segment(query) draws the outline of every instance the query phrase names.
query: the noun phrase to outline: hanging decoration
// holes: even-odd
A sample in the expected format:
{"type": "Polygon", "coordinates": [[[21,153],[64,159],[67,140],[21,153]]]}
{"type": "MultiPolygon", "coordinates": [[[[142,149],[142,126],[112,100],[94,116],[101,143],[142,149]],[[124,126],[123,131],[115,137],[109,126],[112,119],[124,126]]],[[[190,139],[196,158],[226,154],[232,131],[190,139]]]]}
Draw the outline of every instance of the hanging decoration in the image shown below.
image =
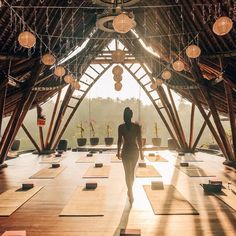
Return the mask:
{"type": "Polygon", "coordinates": [[[125,57],[125,52],[123,50],[117,49],[116,51],[112,52],[112,59],[113,63],[124,63],[125,57]]]}
{"type": "Polygon", "coordinates": [[[49,66],[53,66],[51,65],[55,64],[56,60],[54,56],[50,53],[46,53],[48,54],[44,54],[42,57],[42,61],[44,65],[49,66]]]}
{"type": "Polygon", "coordinates": [[[121,75],[123,72],[123,68],[121,66],[117,65],[112,69],[112,73],[115,75],[121,75]]]}
{"type": "Polygon", "coordinates": [[[118,82],[116,82],[114,87],[115,87],[116,92],[117,91],[120,91],[122,88],[122,83],[118,82]]]}
{"type": "Polygon", "coordinates": [[[25,32],[21,32],[18,37],[18,41],[21,46],[25,48],[29,48],[27,49],[34,47],[34,46],[36,43],[36,39],[35,35],[28,31],[23,31],[25,32]]]}
{"type": "Polygon", "coordinates": [[[189,58],[196,58],[200,56],[201,52],[201,51],[200,47],[194,44],[192,44],[188,46],[186,50],[186,53],[189,58]]]}
{"type": "Polygon", "coordinates": [[[115,17],[112,24],[115,31],[119,33],[124,34],[128,32],[137,25],[136,24],[136,23],[133,18],[132,20],[127,14],[123,12],[124,13],[122,13],[115,17]]]}
{"type": "Polygon", "coordinates": [[[222,16],[217,19],[213,25],[213,31],[216,35],[221,36],[223,36],[229,33],[233,27],[233,23],[231,19],[230,18],[226,16],[222,16]]]}
{"type": "Polygon", "coordinates": [[[64,76],[66,72],[64,67],[62,66],[57,66],[56,68],[55,66],[54,73],[55,75],[59,77],[60,77],[64,76]]]}
{"type": "Polygon", "coordinates": [[[180,72],[184,70],[184,63],[180,60],[176,60],[175,63],[174,61],[172,65],[174,70],[180,72]]]}
{"type": "Polygon", "coordinates": [[[73,76],[69,74],[64,77],[64,81],[69,84],[70,82],[71,84],[74,80],[73,76]]]}
{"type": "Polygon", "coordinates": [[[115,82],[121,82],[122,80],[122,75],[114,75],[114,77],[113,78],[115,82]]]}
{"type": "Polygon", "coordinates": [[[171,77],[172,76],[170,71],[169,70],[165,70],[161,73],[163,74],[161,75],[164,80],[169,80],[171,77]]]}

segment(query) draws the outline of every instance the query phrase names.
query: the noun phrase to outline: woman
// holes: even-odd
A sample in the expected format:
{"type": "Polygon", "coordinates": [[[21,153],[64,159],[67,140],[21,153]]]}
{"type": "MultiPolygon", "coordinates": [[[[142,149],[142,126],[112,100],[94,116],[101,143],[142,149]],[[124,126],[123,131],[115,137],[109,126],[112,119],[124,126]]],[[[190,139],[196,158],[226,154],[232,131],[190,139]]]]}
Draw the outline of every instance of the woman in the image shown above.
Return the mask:
{"type": "Polygon", "coordinates": [[[118,128],[118,148],[117,157],[122,160],[125,172],[126,186],[127,184],[129,200],[132,205],[133,199],[133,195],[132,188],[134,180],[134,176],[135,166],[136,166],[140,153],[140,158],[143,160],[142,146],[141,129],[140,125],[136,124],[131,121],[133,114],[132,110],[128,107],[126,107],[124,111],[124,121],[125,123],[120,125],[118,128]],[[120,152],[122,143],[123,141],[123,147],[121,153],[120,152]]]}

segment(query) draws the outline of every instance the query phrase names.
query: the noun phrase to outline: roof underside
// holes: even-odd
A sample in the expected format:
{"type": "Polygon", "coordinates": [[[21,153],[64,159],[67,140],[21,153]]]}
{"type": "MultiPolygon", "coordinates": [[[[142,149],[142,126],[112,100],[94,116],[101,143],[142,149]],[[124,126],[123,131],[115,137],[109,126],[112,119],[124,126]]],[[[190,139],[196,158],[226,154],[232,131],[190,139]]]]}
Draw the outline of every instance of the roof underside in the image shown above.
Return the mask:
{"type": "MultiPolygon", "coordinates": [[[[122,35],[104,32],[96,28],[96,19],[99,14],[109,14],[110,10],[103,7],[96,8],[92,0],[82,1],[59,1],[54,0],[44,1],[10,1],[3,1],[3,5],[0,9],[0,71],[1,81],[0,86],[2,87],[7,76],[10,81],[8,88],[5,109],[5,115],[10,114],[23,95],[28,81],[32,75],[32,70],[40,61],[41,55],[48,52],[48,46],[58,60],[64,57],[77,46],[81,46],[86,39],[93,34],[90,40],[82,52],[65,63],[66,68],[76,75],[82,72],[85,65],[95,58],[113,38],[118,38],[140,62],[148,64],[153,72],[154,77],[158,77],[164,69],[168,67],[172,60],[178,56],[192,40],[198,43],[202,51],[201,56],[198,60],[202,74],[207,77],[203,85],[209,88],[218,110],[222,114],[228,113],[224,89],[224,83],[218,79],[223,70],[223,79],[233,87],[234,106],[232,108],[236,113],[236,81],[234,77],[236,70],[236,32],[234,27],[227,36],[219,37],[212,32],[212,26],[217,14],[212,4],[217,7],[222,1],[185,1],[165,0],[141,0],[135,5],[125,8],[133,11],[137,25],[135,30],[145,43],[150,46],[160,54],[160,59],[145,51],[132,32],[122,35]],[[17,37],[22,30],[29,28],[37,33],[38,38],[35,48],[29,51],[20,47],[17,41],[17,37]],[[25,8],[19,6],[40,6],[41,7],[25,8]],[[53,6],[45,9],[43,6],[53,6]],[[202,2],[207,5],[201,5],[202,2]]],[[[181,53],[180,57],[185,60],[187,69],[182,73],[172,72],[172,78],[165,84],[192,102],[190,91],[192,88],[198,93],[198,97],[204,107],[207,108],[207,104],[202,95],[195,77],[191,71],[195,70],[186,58],[185,54],[181,53]]],[[[38,90],[36,100],[33,105],[45,102],[66,85],[64,81],[54,76],[50,68],[45,66],[36,84],[38,90]]],[[[229,8],[225,5],[221,5],[222,14],[229,15],[229,8]]]]}

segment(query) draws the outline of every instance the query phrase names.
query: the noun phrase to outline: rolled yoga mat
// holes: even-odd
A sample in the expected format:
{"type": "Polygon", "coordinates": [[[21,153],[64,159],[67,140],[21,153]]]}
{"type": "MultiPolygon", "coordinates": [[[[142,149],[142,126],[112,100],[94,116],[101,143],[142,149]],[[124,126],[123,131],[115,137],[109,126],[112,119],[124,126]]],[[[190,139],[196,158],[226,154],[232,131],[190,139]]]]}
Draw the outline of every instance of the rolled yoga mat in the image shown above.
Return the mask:
{"type": "Polygon", "coordinates": [[[25,203],[27,201],[31,198],[44,187],[42,186],[36,186],[32,188],[27,190],[23,190],[19,187],[8,190],[7,191],[0,194],[0,216],[9,216],[25,203]]]}
{"type": "Polygon", "coordinates": [[[65,206],[60,214],[60,216],[104,216],[104,214],[106,190],[104,186],[98,186],[96,189],[92,190],[86,190],[85,187],[77,187],[75,191],[73,193],[69,201],[65,206]]]}
{"type": "Polygon", "coordinates": [[[151,185],[143,185],[144,189],[151,205],[155,215],[196,215],[200,214],[197,211],[184,197],[173,185],[164,185],[164,189],[162,191],[161,189],[155,190],[152,189],[151,185]]]}
{"type": "Polygon", "coordinates": [[[98,167],[90,166],[87,170],[83,176],[83,178],[107,178],[109,177],[110,167],[111,166],[107,166],[105,165],[101,167],[98,167]]]}
{"type": "Polygon", "coordinates": [[[161,177],[160,173],[151,165],[147,165],[146,167],[138,167],[136,171],[136,177],[145,177],[143,178],[147,177],[145,178],[154,177],[161,177]]]}
{"type": "Polygon", "coordinates": [[[54,168],[50,167],[42,169],[36,173],[32,176],[31,175],[30,179],[52,179],[54,178],[62,172],[65,168],[66,167],[60,166],[62,167],[54,168]]]}

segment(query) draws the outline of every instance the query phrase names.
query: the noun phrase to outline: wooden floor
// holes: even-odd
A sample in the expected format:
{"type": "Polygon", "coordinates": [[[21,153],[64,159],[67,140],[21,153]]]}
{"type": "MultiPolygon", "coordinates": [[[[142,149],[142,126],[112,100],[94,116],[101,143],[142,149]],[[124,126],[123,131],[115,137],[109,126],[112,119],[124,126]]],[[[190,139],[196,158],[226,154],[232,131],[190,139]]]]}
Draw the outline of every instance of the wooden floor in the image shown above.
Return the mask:
{"type": "MultiPolygon", "coordinates": [[[[96,179],[99,185],[106,186],[107,190],[105,205],[105,217],[59,217],[60,213],[69,200],[71,195],[77,186],[85,184],[87,180],[82,178],[83,175],[91,163],[76,163],[77,158],[85,153],[66,152],[61,163],[66,169],[54,179],[49,180],[45,179],[39,179],[29,180],[28,178],[41,169],[48,166],[48,164],[39,164],[40,160],[36,155],[27,154],[13,160],[7,161],[9,167],[0,171],[0,193],[4,192],[12,187],[20,186],[22,182],[28,181],[45,187],[34,196],[9,217],[0,217],[0,234],[7,230],[26,230],[28,235],[52,235],[63,236],[68,235],[75,236],[112,236],[119,235],[120,228],[136,228],[142,230],[142,236],[161,236],[165,235],[172,236],[184,235],[193,236],[217,235],[221,236],[228,235],[236,236],[236,212],[214,196],[209,196],[204,194],[203,190],[199,184],[208,182],[209,177],[189,177],[181,171],[175,167],[176,156],[175,152],[161,151],[169,162],[152,163],[163,176],[157,180],[163,180],[164,184],[173,184],[197,210],[200,215],[154,215],[153,211],[142,187],[143,184],[149,184],[152,179],[150,178],[135,179],[134,194],[135,200],[131,209],[127,199],[123,168],[121,163],[110,163],[111,156],[107,154],[99,154],[98,161],[111,165],[110,175],[108,179],[96,179]]],[[[193,163],[202,168],[207,172],[215,173],[217,177],[225,182],[232,181],[234,190],[236,190],[236,173],[227,169],[221,164],[224,158],[202,153],[196,155],[205,161],[193,163]]]]}

